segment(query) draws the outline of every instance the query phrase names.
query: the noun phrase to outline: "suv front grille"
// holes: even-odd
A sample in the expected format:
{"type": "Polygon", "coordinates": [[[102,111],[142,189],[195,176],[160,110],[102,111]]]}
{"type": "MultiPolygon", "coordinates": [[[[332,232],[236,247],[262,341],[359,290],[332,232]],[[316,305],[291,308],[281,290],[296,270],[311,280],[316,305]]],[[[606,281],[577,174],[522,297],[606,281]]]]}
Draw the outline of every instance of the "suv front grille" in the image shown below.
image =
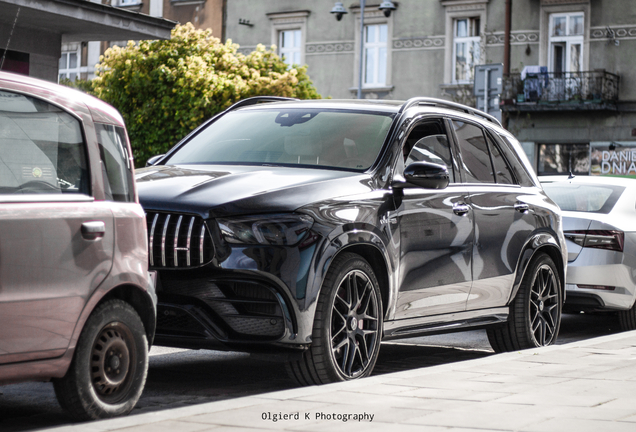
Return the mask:
{"type": "Polygon", "coordinates": [[[152,268],[189,268],[201,266],[210,262],[214,256],[214,251],[212,239],[204,221],[201,217],[187,214],[146,212],[149,244],[149,263],[152,268]]]}

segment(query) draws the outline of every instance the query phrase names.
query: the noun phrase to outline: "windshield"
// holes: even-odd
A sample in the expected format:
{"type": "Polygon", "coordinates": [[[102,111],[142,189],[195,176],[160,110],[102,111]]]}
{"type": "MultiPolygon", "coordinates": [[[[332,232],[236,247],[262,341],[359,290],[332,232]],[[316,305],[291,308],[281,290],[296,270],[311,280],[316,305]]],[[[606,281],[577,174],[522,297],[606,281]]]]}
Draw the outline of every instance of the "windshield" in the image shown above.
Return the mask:
{"type": "Polygon", "coordinates": [[[606,214],[610,212],[625,188],[620,186],[607,185],[578,184],[566,182],[555,182],[553,183],[543,183],[542,185],[547,195],[564,211],[590,212],[606,214]]]}
{"type": "Polygon", "coordinates": [[[347,110],[301,109],[288,109],[261,109],[230,112],[211,124],[193,138],[168,159],[167,164],[240,164],[332,167],[359,170],[365,170],[371,166],[377,157],[392,122],[393,113],[373,113],[347,110]]]}

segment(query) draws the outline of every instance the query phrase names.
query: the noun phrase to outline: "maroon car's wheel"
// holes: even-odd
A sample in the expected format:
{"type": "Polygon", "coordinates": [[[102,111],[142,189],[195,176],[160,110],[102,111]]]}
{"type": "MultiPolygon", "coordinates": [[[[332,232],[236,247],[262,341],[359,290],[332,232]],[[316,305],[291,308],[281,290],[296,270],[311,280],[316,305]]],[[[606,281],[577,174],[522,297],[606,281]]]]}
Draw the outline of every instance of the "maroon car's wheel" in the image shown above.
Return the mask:
{"type": "Polygon", "coordinates": [[[317,306],[312,337],[312,347],[303,354],[302,360],[289,362],[288,369],[291,376],[303,385],[328,383],[361,378],[371,374],[379,353],[383,321],[381,297],[378,282],[370,265],[360,256],[349,253],[344,253],[335,258],[325,278],[317,306]]]}
{"type": "Polygon", "coordinates": [[[99,306],[88,319],[80,336],[69,370],[63,378],[54,380],[54,386],[57,398],[61,405],[77,420],[86,420],[113,417],[129,413],[134,407],[142,392],[146,380],[148,361],[148,346],[144,327],[139,316],[129,304],[119,300],[111,300],[99,306]]]}

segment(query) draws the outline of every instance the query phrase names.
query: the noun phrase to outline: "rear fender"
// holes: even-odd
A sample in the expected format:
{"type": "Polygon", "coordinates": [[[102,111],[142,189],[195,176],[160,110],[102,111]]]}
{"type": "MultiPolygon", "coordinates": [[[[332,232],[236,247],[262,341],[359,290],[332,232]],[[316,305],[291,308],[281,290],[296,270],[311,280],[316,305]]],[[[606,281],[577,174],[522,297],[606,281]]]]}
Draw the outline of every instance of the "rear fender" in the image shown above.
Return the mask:
{"type": "Polygon", "coordinates": [[[537,253],[542,252],[547,253],[553,260],[557,268],[560,281],[563,301],[565,301],[565,279],[567,260],[566,262],[564,249],[560,244],[556,235],[550,232],[537,232],[529,238],[525,244],[516,267],[515,277],[510,297],[508,300],[508,305],[512,302],[516,296],[524,277],[530,262],[537,253]]]}

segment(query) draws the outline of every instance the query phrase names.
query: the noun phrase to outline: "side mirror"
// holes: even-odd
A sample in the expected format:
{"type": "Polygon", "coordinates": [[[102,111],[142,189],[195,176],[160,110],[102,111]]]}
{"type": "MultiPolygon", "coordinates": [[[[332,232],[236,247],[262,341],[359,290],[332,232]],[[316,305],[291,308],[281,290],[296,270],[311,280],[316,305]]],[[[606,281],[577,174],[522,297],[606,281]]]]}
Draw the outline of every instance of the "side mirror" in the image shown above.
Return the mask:
{"type": "Polygon", "coordinates": [[[160,155],[156,155],[148,159],[145,166],[147,167],[155,165],[155,164],[166,155],[162,154],[160,155]]]}
{"type": "Polygon", "coordinates": [[[443,189],[447,187],[449,183],[449,176],[447,167],[443,165],[429,162],[413,162],[404,169],[404,178],[406,183],[394,183],[393,187],[408,187],[407,184],[414,185],[421,188],[430,189],[443,189]]]}

